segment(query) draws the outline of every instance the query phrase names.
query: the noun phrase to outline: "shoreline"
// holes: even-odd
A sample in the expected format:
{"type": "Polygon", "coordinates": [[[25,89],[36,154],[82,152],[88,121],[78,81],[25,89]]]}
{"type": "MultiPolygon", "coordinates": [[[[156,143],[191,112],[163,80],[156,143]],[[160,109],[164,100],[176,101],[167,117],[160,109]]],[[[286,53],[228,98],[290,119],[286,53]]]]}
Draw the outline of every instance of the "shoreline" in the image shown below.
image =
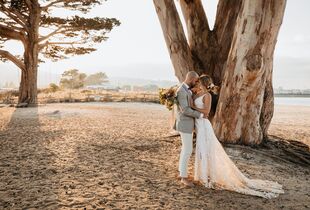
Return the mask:
{"type": "Polygon", "coordinates": [[[277,98],[286,98],[284,97],[291,98],[295,98],[293,97],[298,98],[310,98],[310,94],[274,94],[274,97],[277,98]]]}

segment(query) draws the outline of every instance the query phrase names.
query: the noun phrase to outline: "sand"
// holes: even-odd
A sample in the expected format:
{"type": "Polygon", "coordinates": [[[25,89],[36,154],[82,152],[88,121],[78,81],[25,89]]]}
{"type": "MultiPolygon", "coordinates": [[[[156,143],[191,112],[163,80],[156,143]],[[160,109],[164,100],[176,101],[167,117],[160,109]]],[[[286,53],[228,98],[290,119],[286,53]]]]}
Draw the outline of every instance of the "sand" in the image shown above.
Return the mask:
{"type": "Polygon", "coordinates": [[[279,105],[275,107],[275,111],[269,131],[269,134],[281,137],[285,139],[296,140],[304,143],[310,146],[310,106],[289,106],[279,105]]]}
{"type": "MultiPolygon", "coordinates": [[[[226,148],[226,150],[241,171],[250,177],[276,181],[284,185],[285,194],[275,199],[268,200],[260,198],[227,191],[210,190],[200,186],[189,188],[182,186],[176,176],[180,145],[180,137],[170,138],[165,138],[169,130],[168,121],[170,114],[163,106],[152,104],[130,103],[86,103],[82,104],[50,104],[36,108],[17,109],[13,108],[0,108],[0,209],[269,209],[310,209],[310,191],[309,168],[278,160],[272,159],[245,147],[235,148],[226,148]]],[[[269,133],[309,143],[309,131],[310,107],[300,109],[288,107],[278,107],[269,133]]],[[[191,176],[193,171],[193,158],[190,169],[191,176]]]]}

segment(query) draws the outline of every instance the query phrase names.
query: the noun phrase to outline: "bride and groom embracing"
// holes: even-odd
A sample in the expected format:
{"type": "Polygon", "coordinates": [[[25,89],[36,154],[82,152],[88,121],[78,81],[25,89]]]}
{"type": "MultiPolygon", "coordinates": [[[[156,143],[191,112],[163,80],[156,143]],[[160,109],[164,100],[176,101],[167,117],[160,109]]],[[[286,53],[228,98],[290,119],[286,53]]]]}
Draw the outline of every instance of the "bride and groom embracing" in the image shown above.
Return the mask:
{"type": "Polygon", "coordinates": [[[281,185],[275,182],[265,180],[249,179],[239,170],[226,153],[222,146],[215,135],[213,130],[212,125],[208,119],[208,115],[210,111],[212,98],[209,89],[213,85],[212,80],[208,75],[203,75],[199,76],[195,71],[188,72],[184,81],[177,91],[177,100],[178,102],[175,128],[180,134],[182,142],[182,146],[179,163],[179,174],[182,183],[188,186],[195,186],[188,178],[188,164],[193,148],[193,133],[194,127],[196,134],[195,167],[194,176],[194,180],[199,182],[208,188],[217,189],[222,189],[234,191],[244,194],[252,195],[267,198],[273,198],[284,192],[281,185]]]}

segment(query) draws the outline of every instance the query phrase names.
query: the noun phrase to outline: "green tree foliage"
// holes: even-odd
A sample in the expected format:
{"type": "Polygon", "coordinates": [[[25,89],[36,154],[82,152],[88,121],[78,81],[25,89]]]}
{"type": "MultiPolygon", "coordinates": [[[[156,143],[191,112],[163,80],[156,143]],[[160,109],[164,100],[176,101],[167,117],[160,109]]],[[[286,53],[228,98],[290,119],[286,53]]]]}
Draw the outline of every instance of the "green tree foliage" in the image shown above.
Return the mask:
{"type": "Polygon", "coordinates": [[[60,86],[63,88],[74,89],[78,89],[84,87],[85,81],[85,80],[87,76],[85,73],[80,73],[79,70],[75,69],[65,71],[62,75],[62,77],[60,81],[60,86]]]}
{"type": "Polygon", "coordinates": [[[94,17],[87,18],[84,14],[90,13],[92,8],[105,2],[105,0],[0,0],[0,60],[13,62],[22,72],[21,77],[19,102],[23,102],[33,104],[37,104],[37,79],[38,63],[43,62],[48,59],[53,61],[68,58],[74,55],[81,55],[90,53],[96,50],[95,45],[104,41],[107,39],[107,34],[115,27],[121,24],[116,18],[94,17]],[[10,49],[6,49],[5,43],[12,40],[21,43],[20,47],[24,51],[20,54],[14,54],[10,49]],[[59,13],[61,10],[68,13],[59,13]]]}
{"type": "Polygon", "coordinates": [[[103,72],[97,72],[99,73],[92,74],[87,77],[85,81],[85,84],[86,86],[91,85],[101,85],[108,82],[108,79],[107,75],[103,72]]]}
{"type": "Polygon", "coordinates": [[[60,90],[60,87],[56,84],[54,83],[50,83],[49,86],[50,91],[52,92],[56,92],[60,90]]]}
{"type": "MultiPolygon", "coordinates": [[[[114,18],[93,17],[89,18],[81,17],[78,13],[84,14],[89,13],[94,6],[102,4],[104,0],[16,0],[0,0],[0,48],[4,48],[3,43],[10,40],[15,40],[20,41],[24,44],[30,41],[39,43],[40,52],[43,56],[41,62],[46,58],[56,61],[60,59],[68,58],[69,56],[86,54],[96,50],[94,44],[107,40],[106,34],[112,30],[115,26],[119,26],[120,22],[114,18]],[[38,18],[40,33],[37,40],[29,40],[28,31],[36,31],[35,25],[29,25],[32,16],[31,12],[36,12],[40,14],[38,18]],[[53,11],[59,9],[72,10],[76,15],[68,16],[55,16],[53,11]]],[[[22,55],[13,55],[1,49],[0,56],[3,60],[10,60],[15,63],[23,61],[22,55]]]]}

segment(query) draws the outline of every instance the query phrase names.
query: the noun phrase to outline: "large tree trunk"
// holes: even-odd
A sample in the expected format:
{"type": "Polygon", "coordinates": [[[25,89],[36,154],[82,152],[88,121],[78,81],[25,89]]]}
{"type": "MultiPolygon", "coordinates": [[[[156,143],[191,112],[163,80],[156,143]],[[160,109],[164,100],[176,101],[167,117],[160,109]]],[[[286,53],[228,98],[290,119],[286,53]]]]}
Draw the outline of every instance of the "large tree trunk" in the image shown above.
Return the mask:
{"type": "Polygon", "coordinates": [[[273,55],[279,29],[282,22],[285,5],[285,0],[261,0],[251,1],[247,0],[242,3],[242,13],[239,14],[236,24],[235,32],[233,38],[233,43],[230,50],[224,76],[222,83],[222,88],[216,114],[214,120],[214,128],[218,137],[222,140],[233,143],[240,142],[247,144],[257,144],[262,142],[264,134],[263,131],[270,123],[271,117],[261,121],[261,114],[265,115],[271,111],[273,105],[268,105],[270,97],[263,97],[266,95],[272,95],[272,88],[268,86],[271,78],[273,55]],[[263,107],[265,112],[262,113],[263,107]]]}
{"type": "MultiPolygon", "coordinates": [[[[213,124],[217,137],[222,141],[231,143],[258,144],[262,142],[263,138],[267,136],[267,131],[271,121],[273,112],[273,98],[272,79],[273,55],[277,37],[282,20],[286,3],[286,0],[220,0],[218,4],[217,14],[214,29],[210,30],[204,11],[201,0],[180,0],[182,11],[186,22],[189,40],[189,45],[195,68],[198,73],[206,73],[212,76],[216,84],[221,86],[221,90],[216,108],[213,124]]],[[[154,0],[159,19],[162,19],[162,14],[158,12],[162,9],[169,9],[165,3],[165,0],[154,0]]],[[[167,21],[161,21],[162,28],[167,27],[167,21]]],[[[174,65],[176,74],[181,71],[174,65]]],[[[174,4],[172,0],[169,4],[174,4]]]]}
{"type": "Polygon", "coordinates": [[[19,90],[19,98],[18,103],[26,103],[30,106],[36,105],[37,103],[37,69],[34,69],[28,68],[27,71],[22,71],[21,78],[21,80],[19,90]]]}
{"type": "Polygon", "coordinates": [[[41,13],[40,9],[38,4],[33,3],[29,24],[33,30],[28,33],[27,38],[24,44],[25,51],[24,52],[24,59],[25,69],[21,75],[21,80],[19,90],[19,103],[26,103],[30,106],[34,106],[37,105],[37,79],[38,63],[39,47],[38,43],[39,35],[39,24],[41,13]]]}

